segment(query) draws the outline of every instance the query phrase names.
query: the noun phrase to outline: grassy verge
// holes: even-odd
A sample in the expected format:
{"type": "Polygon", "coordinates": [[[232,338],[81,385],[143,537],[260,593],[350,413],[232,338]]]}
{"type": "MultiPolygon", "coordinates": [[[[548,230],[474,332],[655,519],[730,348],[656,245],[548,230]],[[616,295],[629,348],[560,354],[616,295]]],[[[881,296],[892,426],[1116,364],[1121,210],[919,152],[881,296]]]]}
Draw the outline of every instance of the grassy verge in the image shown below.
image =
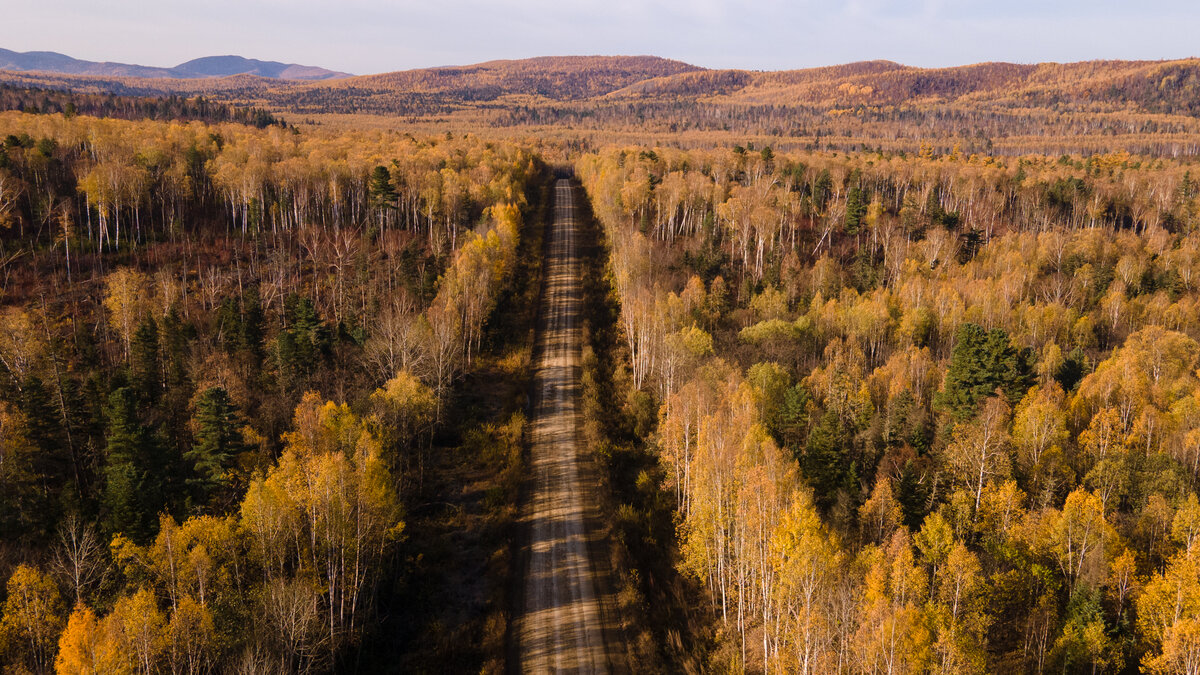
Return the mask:
{"type": "Polygon", "coordinates": [[[393,583],[382,589],[378,624],[364,645],[358,671],[421,673],[466,672],[500,673],[505,671],[505,642],[509,617],[520,492],[524,471],[525,403],[532,375],[531,362],[538,293],[540,289],[543,224],[550,215],[550,177],[547,173],[526,210],[519,244],[518,267],[487,323],[482,351],[449,400],[445,426],[437,434],[420,494],[407,496],[406,538],[390,575],[393,583]]]}

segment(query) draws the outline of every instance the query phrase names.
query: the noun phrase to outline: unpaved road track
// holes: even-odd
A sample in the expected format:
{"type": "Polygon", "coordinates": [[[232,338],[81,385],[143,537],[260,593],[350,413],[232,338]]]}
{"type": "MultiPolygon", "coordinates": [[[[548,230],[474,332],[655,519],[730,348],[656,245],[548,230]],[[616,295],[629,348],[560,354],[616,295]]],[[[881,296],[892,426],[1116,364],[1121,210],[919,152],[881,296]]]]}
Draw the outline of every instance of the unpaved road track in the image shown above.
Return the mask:
{"type": "Polygon", "coordinates": [[[528,534],[522,603],[515,626],[520,671],[527,673],[563,672],[578,673],[602,673],[626,670],[616,666],[623,651],[611,643],[617,631],[608,621],[607,575],[599,575],[592,554],[596,533],[596,483],[581,452],[578,435],[579,416],[581,272],[576,245],[578,231],[572,186],[564,179],[555,184],[554,222],[548,233],[535,375],[530,457],[533,474],[523,518],[528,534]]]}

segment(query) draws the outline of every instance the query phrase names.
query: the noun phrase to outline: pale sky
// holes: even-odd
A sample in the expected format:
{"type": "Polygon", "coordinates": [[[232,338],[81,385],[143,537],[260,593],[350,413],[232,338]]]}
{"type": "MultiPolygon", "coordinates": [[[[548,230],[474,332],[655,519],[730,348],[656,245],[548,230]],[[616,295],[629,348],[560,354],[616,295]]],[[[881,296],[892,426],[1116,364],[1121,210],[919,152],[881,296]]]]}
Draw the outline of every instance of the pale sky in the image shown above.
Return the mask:
{"type": "Polygon", "coordinates": [[[57,51],[82,59],[168,67],[199,56],[226,54],[318,66],[361,74],[420,67],[472,63],[491,59],[574,54],[654,54],[712,68],[789,69],[881,58],[919,66],[947,66],[989,61],[1035,62],[1098,59],[1158,59],[1194,56],[1200,52],[1200,4],[1194,0],[917,0],[909,3],[896,0],[762,0],[754,3],[731,0],[328,0],[156,0],[3,0],[5,21],[0,22],[0,48],[57,51]]]}

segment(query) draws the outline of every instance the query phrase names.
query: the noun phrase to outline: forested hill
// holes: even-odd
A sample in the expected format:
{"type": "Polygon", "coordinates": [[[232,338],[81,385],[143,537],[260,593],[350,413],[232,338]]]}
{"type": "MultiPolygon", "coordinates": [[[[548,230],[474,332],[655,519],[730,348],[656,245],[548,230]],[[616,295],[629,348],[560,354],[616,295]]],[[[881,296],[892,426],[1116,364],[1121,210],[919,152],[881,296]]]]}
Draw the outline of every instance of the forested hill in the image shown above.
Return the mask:
{"type": "Polygon", "coordinates": [[[288,116],[347,115],[390,118],[454,125],[461,130],[523,128],[577,142],[601,144],[617,133],[646,141],[646,134],[675,134],[677,142],[704,145],[723,133],[729,145],[751,140],[780,149],[880,150],[972,154],[1088,154],[1116,149],[1144,155],[1179,156],[1200,153],[1200,60],[1152,61],[1096,61],[1062,64],[987,63],[929,70],[881,60],[789,71],[711,70],[654,56],[564,56],[410,70],[314,82],[289,81],[249,74],[189,79],[90,76],[0,71],[0,82],[16,86],[135,96],[198,96],[241,106],[255,106],[288,116]]]}
{"type": "MultiPolygon", "coordinates": [[[[15,72],[27,69],[11,66],[0,74],[0,81],[43,79],[69,88],[158,90],[162,93],[195,93],[228,88],[225,84],[202,80],[249,74],[263,79],[240,77],[235,91],[267,95],[282,104],[317,101],[320,90],[337,90],[338,98],[350,102],[381,102],[380,93],[442,95],[461,101],[486,101],[509,95],[528,95],[554,100],[575,100],[595,98],[677,98],[759,104],[801,104],[825,107],[869,106],[955,102],[967,105],[999,104],[1038,107],[1120,106],[1149,112],[1194,114],[1200,110],[1200,59],[1165,61],[1097,61],[1033,64],[985,63],[929,70],[882,60],[808,69],[772,71],[705,69],[678,61],[651,56],[558,56],[406,70],[317,82],[288,81],[288,71],[277,68],[251,68],[245,64],[288,65],[229,57],[214,57],[152,72],[64,71],[54,75],[15,72]],[[199,67],[219,59],[237,59],[243,67],[199,67]]],[[[374,112],[386,112],[386,106],[370,106],[374,112]]]]}
{"type": "Polygon", "coordinates": [[[1193,115],[1200,111],[1200,60],[1152,61],[1096,61],[1040,64],[986,63],[947,68],[925,69],[883,60],[807,69],[775,71],[712,70],[653,56],[562,56],[492,61],[470,65],[414,69],[316,82],[290,81],[287,69],[249,67],[255,65],[288,65],[229,57],[215,57],[152,72],[88,71],[33,74],[13,66],[0,73],[0,81],[50,84],[63,88],[111,91],[117,93],[202,93],[225,89],[228,95],[260,95],[283,107],[300,106],[316,110],[359,106],[364,112],[387,113],[391,96],[418,95],[441,97],[457,101],[490,101],[515,94],[558,101],[596,99],[688,99],[748,104],[805,105],[830,108],[952,102],[968,106],[995,105],[1080,109],[1117,107],[1135,111],[1193,115]],[[240,67],[208,62],[215,60],[238,59],[240,67]]]}
{"type": "Polygon", "coordinates": [[[1195,114],[1200,110],[1200,59],[1169,61],[1095,61],[1028,65],[1008,63],[984,63],[950,68],[924,69],[882,60],[811,69],[763,72],[724,70],[685,73],[640,82],[610,95],[614,97],[719,97],[735,102],[777,104],[800,103],[833,107],[894,105],[923,102],[957,102],[968,105],[993,104],[1036,107],[1107,105],[1125,106],[1149,112],[1195,114]]]}
{"type": "Polygon", "coordinates": [[[52,74],[23,72],[12,68],[6,70],[0,57],[0,82],[86,91],[102,91],[133,95],[221,93],[229,97],[262,96],[285,106],[302,106],[316,111],[331,110],[348,105],[366,105],[374,112],[389,112],[387,95],[431,95],[459,101],[489,101],[505,95],[528,95],[554,100],[587,99],[604,95],[647,80],[703,70],[685,63],[651,56],[568,56],[492,61],[477,64],[405,70],[319,82],[284,82],[277,76],[259,72],[239,71],[237,75],[213,73],[206,77],[182,78],[150,73],[142,77],[115,73],[104,74],[56,72],[52,74]]]}
{"type": "Polygon", "coordinates": [[[603,95],[649,79],[701,71],[698,67],[677,61],[650,56],[565,56],[561,57],[541,57],[519,60],[498,60],[472,65],[410,70],[351,78],[328,84],[331,88],[362,89],[389,91],[450,94],[465,100],[490,100],[501,96],[516,94],[540,96],[555,100],[584,99],[603,95]]]}

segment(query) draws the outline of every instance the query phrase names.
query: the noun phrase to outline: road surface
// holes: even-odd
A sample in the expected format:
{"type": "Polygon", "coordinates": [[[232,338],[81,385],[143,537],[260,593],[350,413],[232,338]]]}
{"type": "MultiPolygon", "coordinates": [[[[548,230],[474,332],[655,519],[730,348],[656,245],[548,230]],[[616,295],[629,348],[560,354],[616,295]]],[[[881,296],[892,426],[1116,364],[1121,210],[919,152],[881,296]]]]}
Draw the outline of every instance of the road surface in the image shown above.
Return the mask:
{"type": "Polygon", "coordinates": [[[591,553],[596,539],[596,485],[581,451],[578,435],[579,418],[581,269],[576,248],[577,228],[573,190],[568,180],[558,180],[555,186],[554,222],[547,235],[534,391],[530,454],[532,475],[523,517],[528,534],[522,601],[515,628],[521,673],[603,673],[615,671],[621,650],[611,645],[617,632],[607,621],[611,600],[607,595],[607,575],[599,575],[591,553]]]}

